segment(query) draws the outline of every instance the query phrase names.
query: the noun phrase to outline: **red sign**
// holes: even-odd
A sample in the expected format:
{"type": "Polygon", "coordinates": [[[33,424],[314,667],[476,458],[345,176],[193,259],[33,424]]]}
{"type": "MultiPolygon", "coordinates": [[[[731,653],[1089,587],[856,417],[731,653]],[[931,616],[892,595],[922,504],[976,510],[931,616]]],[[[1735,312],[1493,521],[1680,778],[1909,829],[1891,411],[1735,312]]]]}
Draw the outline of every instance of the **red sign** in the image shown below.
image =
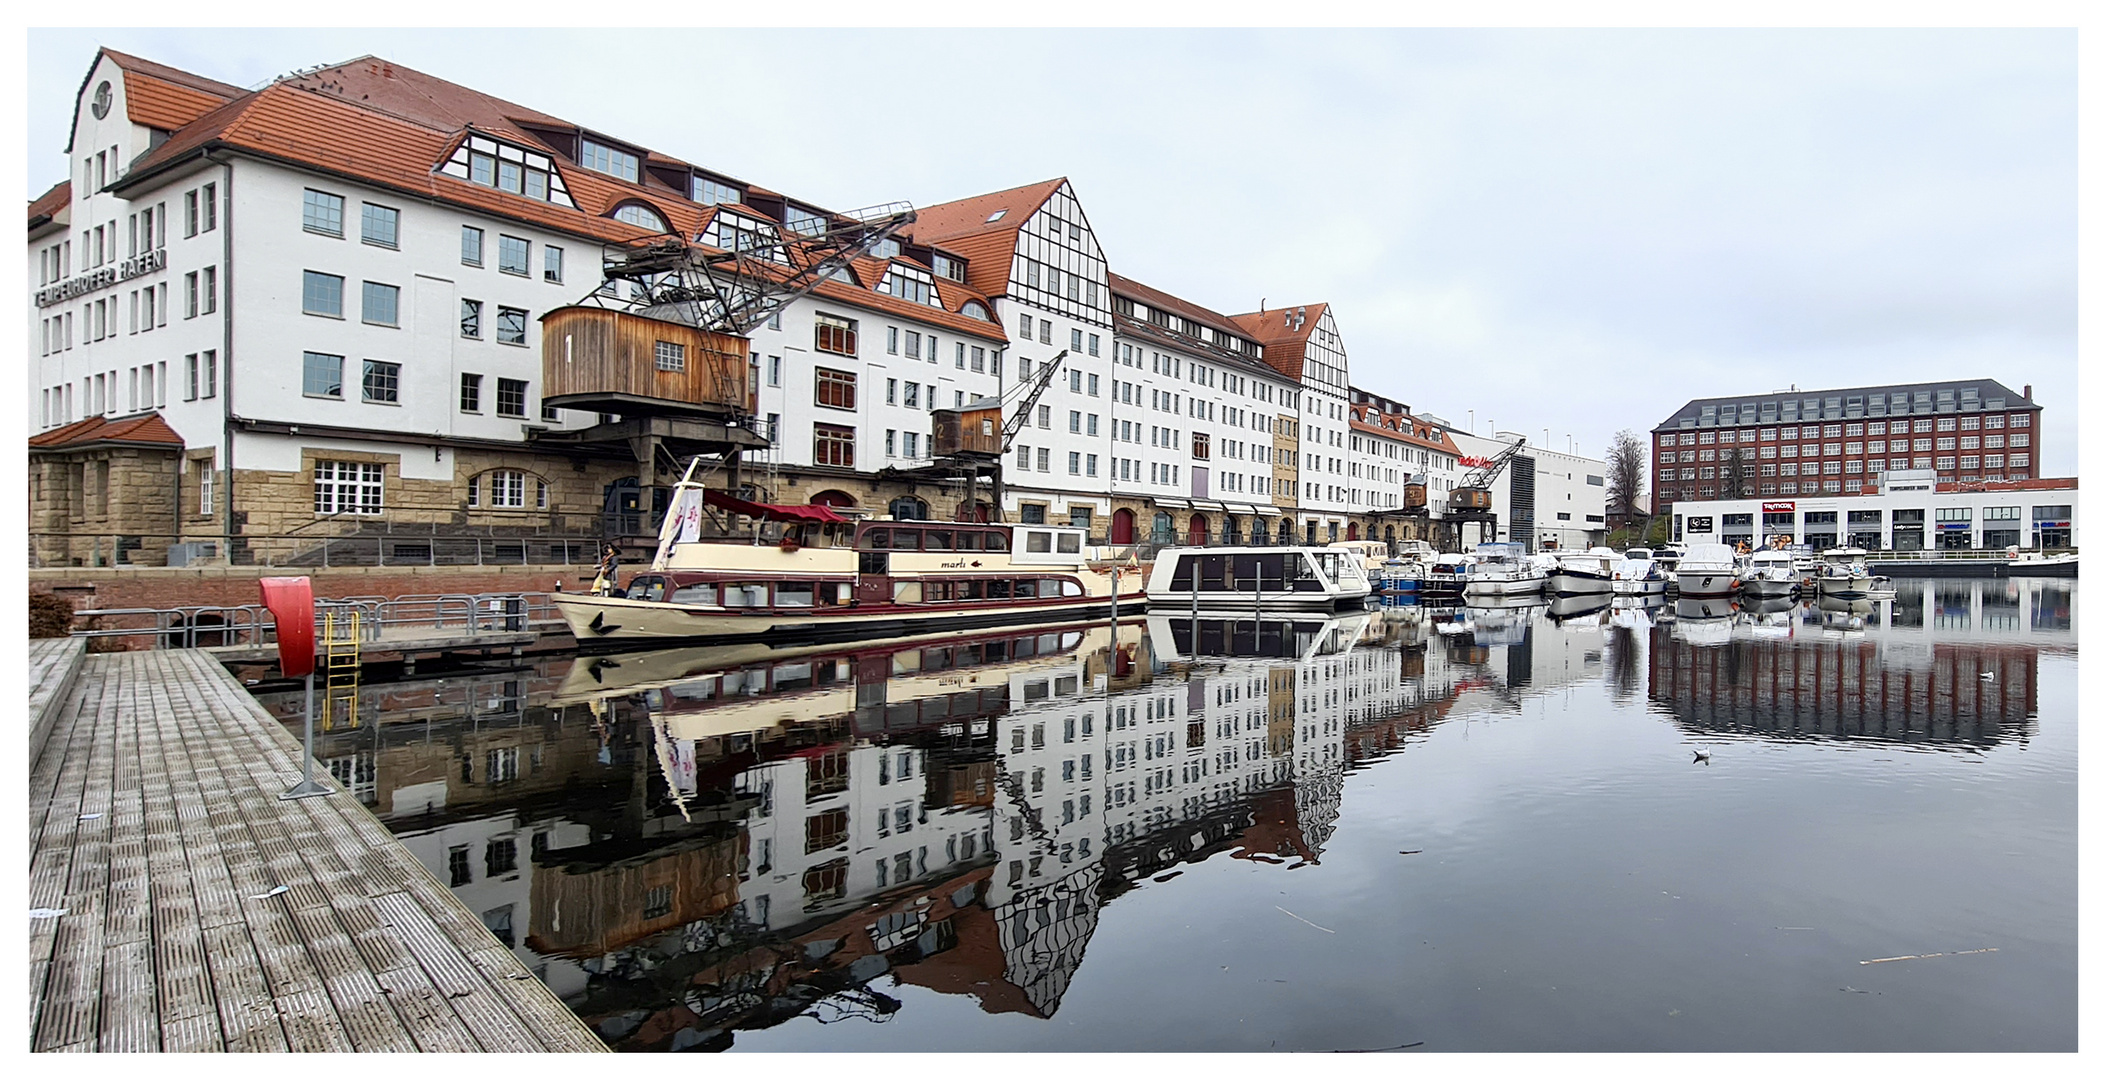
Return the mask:
{"type": "Polygon", "coordinates": [[[1762,511],[1766,513],[1773,512],[1795,512],[1795,501],[1780,501],[1778,502],[1763,502],[1762,511]]]}
{"type": "Polygon", "coordinates": [[[1492,459],[1484,457],[1470,456],[1459,456],[1458,461],[1462,466],[1472,468],[1482,467],[1490,464],[1492,459]]]}
{"type": "Polygon", "coordinates": [[[306,676],[314,670],[314,609],[310,577],[279,577],[259,579],[262,601],[276,620],[281,672],[287,676],[306,676]]]}

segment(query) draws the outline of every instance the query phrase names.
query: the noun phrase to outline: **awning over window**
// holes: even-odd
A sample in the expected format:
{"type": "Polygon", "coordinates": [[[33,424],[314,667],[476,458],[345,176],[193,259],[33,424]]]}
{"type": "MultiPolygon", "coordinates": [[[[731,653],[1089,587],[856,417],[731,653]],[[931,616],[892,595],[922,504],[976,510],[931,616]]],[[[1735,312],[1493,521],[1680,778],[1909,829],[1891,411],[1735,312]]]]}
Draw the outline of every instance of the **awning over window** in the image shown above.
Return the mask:
{"type": "Polygon", "coordinates": [[[715,490],[708,490],[704,492],[705,502],[711,506],[760,519],[783,522],[834,524],[849,521],[826,506],[814,505],[792,506],[749,502],[715,490]]]}

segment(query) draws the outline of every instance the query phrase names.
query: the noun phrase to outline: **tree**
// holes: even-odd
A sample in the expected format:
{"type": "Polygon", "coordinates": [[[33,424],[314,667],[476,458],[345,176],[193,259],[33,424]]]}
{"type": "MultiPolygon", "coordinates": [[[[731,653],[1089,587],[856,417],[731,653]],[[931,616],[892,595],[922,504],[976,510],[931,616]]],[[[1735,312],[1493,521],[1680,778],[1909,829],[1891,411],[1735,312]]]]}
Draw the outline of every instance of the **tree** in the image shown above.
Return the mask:
{"type": "Polygon", "coordinates": [[[1718,490],[1722,498],[1748,497],[1754,494],[1754,481],[1755,463],[1752,448],[1744,451],[1736,445],[1719,450],[1718,490]]]}
{"type": "Polygon", "coordinates": [[[1623,429],[1613,436],[1607,457],[1606,515],[1612,520],[1622,519],[1626,522],[1642,518],[1649,526],[1651,514],[1645,503],[1645,481],[1648,452],[1645,444],[1629,429],[1623,429]]]}

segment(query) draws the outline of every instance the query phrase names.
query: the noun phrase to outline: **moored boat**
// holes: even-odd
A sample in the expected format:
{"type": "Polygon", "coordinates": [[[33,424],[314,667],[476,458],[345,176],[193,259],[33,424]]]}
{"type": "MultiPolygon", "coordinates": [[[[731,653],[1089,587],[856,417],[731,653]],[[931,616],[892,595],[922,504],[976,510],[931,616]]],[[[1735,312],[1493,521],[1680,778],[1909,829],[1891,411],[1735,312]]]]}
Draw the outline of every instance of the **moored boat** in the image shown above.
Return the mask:
{"type": "Polygon", "coordinates": [[[2009,558],[2004,569],[2007,576],[2041,576],[2076,577],[2078,569],[2078,555],[2072,551],[2052,554],[2040,551],[2023,551],[2015,547],[2006,548],[2009,558]]]}
{"type": "Polygon", "coordinates": [[[1612,579],[1612,591],[1616,596],[1665,597],[1669,584],[1669,574],[1651,556],[1649,549],[1631,549],[1614,567],[1612,579]]]}
{"type": "Polygon", "coordinates": [[[1756,599],[1785,599],[1795,595],[1800,585],[1801,576],[1794,566],[1794,559],[1790,552],[1772,548],[1765,548],[1750,555],[1741,579],[1741,587],[1743,592],[1756,599]]]}
{"type": "Polygon", "coordinates": [[[1355,553],[1328,548],[1292,547],[1219,547],[1171,547],[1158,552],[1145,590],[1149,603],[1156,606],[1196,605],[1202,608],[1258,608],[1343,610],[1362,606],[1372,590],[1361,559],[1355,553]]]}
{"type": "Polygon", "coordinates": [[[1867,553],[1863,548],[1843,547],[1828,550],[1822,553],[1817,582],[1818,594],[1824,599],[1847,601],[1869,600],[1875,590],[1885,590],[1887,579],[1873,575],[1867,567],[1865,559],[1867,553]]]}
{"type": "Polygon", "coordinates": [[[1733,549],[1723,544],[1693,544],[1681,555],[1675,570],[1680,596],[1693,599],[1702,599],[1731,596],[1738,588],[1733,549]]]}
{"type": "Polygon", "coordinates": [[[1111,614],[1115,601],[1138,607],[1144,595],[1138,573],[1093,567],[1084,556],[1084,530],[1056,526],[877,520],[850,522],[825,507],[755,504],[704,488],[689,477],[675,487],[652,563],[621,587],[606,579],[589,594],[556,593],[551,599],[583,649],[590,651],[743,641],[840,641],[1072,619],[1094,613],[1111,614]],[[754,520],[752,536],[704,536],[705,506],[754,520]],[[779,541],[764,542],[768,524],[779,527],[779,541]]]}
{"type": "Polygon", "coordinates": [[[1463,592],[1466,597],[1532,596],[1540,593],[1547,587],[1548,575],[1533,564],[1518,543],[1508,542],[1480,543],[1476,549],[1476,561],[1470,566],[1464,579],[1463,592]]]}
{"type": "Polygon", "coordinates": [[[1583,553],[1568,553],[1557,556],[1555,567],[1549,575],[1549,588],[1558,596],[1592,595],[1597,594],[1608,595],[1614,592],[1616,568],[1624,560],[1611,549],[1604,547],[1594,547],[1583,553]]]}

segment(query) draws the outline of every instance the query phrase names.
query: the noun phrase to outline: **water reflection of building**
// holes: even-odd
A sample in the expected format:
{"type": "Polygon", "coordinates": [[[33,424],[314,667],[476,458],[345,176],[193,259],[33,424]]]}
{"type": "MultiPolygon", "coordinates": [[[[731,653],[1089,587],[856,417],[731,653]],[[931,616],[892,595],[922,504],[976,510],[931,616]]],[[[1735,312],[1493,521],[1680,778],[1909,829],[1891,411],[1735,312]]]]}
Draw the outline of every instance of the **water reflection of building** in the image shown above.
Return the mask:
{"type": "Polygon", "coordinates": [[[2001,581],[1899,582],[1893,604],[1803,604],[1777,612],[1736,615],[1731,638],[1721,645],[1700,648],[1662,629],[1653,630],[1646,652],[1648,696],[1686,724],[1706,730],[1792,736],[1859,737],[1911,742],[1986,744],[2029,734],[2037,709],[2039,655],[2074,649],[2074,591],[2066,584],[2001,581]]]}
{"type": "Polygon", "coordinates": [[[720,1049],[736,1029],[765,1027],[799,1015],[885,1017],[900,1006],[870,982],[886,972],[909,984],[973,996],[984,1010],[1047,1017],[1056,1013],[1107,902],[1176,866],[1222,854],[1290,865],[1320,859],[1340,813],[1348,729],[1444,702],[1481,675],[1451,662],[1423,624],[1316,618],[1301,626],[1091,626],[907,645],[581,661],[565,681],[544,667],[386,690],[395,709],[362,713],[388,721],[324,734],[322,754],[367,754],[368,804],[592,1025],[623,1049],[720,1049]],[[587,684],[613,691],[604,700],[577,692],[587,684]]]}

